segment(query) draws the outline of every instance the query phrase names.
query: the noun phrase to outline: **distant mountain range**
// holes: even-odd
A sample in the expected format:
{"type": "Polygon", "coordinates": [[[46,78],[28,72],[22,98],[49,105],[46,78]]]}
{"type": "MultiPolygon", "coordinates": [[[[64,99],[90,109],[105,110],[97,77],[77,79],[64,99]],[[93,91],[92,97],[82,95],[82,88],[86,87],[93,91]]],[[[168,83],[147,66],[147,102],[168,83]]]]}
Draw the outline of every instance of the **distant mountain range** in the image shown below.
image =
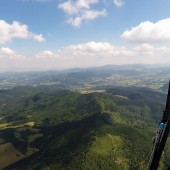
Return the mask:
{"type": "Polygon", "coordinates": [[[103,88],[110,86],[132,86],[145,87],[164,92],[163,87],[170,79],[170,65],[143,65],[137,64],[135,65],[109,65],[100,67],[88,68],[77,68],[61,71],[34,72],[2,73],[0,75],[0,89],[7,89],[15,87],[19,85],[25,85],[23,86],[29,85],[33,86],[42,85],[54,85],[59,87],[68,89],[73,90],[80,90],[84,89],[87,90],[91,90],[103,88]]]}

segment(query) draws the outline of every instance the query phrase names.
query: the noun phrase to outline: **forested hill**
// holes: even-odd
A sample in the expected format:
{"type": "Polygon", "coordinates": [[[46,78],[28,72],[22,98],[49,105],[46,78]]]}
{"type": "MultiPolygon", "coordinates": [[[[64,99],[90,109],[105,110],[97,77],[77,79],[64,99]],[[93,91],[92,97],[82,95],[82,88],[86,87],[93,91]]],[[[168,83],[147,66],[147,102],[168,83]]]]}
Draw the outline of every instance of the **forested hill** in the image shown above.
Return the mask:
{"type": "MultiPolygon", "coordinates": [[[[166,96],[163,94],[154,92],[147,89],[130,87],[128,88],[113,88],[101,93],[96,93],[82,94],[75,92],[60,90],[54,90],[53,93],[46,91],[39,91],[29,96],[20,94],[13,103],[9,103],[5,98],[1,99],[0,140],[0,147],[10,143],[17,150],[17,154],[13,153],[17,158],[18,162],[12,161],[11,165],[9,164],[3,169],[9,170],[13,169],[20,170],[25,170],[29,169],[36,170],[73,170],[80,169],[84,170],[88,169],[90,170],[99,169],[103,170],[120,169],[146,169],[147,164],[152,145],[151,139],[154,133],[164,108],[166,96]],[[28,124],[32,121],[32,125],[28,124]]],[[[167,166],[167,160],[169,160],[169,150],[167,147],[161,165],[162,169],[167,166]]],[[[10,94],[11,98],[15,98],[15,95],[10,94]]],[[[9,92],[6,92],[9,98],[9,92]]]]}

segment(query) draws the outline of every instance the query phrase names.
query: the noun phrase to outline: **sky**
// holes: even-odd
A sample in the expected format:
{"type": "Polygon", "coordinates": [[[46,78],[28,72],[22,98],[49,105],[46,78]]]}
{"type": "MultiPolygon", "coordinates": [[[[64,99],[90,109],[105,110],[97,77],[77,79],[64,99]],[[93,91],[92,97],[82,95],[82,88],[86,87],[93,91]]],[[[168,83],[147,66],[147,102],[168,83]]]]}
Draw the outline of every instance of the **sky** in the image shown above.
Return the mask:
{"type": "Polygon", "coordinates": [[[170,64],[170,0],[81,0],[0,0],[0,72],[17,71],[36,71],[57,70],[73,68],[82,68],[114,64],[122,65],[123,64],[170,64]]]}

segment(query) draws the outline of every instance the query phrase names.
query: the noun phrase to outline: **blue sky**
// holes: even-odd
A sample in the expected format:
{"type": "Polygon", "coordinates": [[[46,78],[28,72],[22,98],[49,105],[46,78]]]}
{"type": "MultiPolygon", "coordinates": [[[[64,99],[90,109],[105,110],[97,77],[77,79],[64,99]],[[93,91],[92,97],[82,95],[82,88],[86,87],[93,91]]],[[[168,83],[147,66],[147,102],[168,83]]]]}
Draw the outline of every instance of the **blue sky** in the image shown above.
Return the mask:
{"type": "Polygon", "coordinates": [[[77,67],[84,67],[99,66],[109,64],[124,64],[145,63],[149,64],[160,63],[170,63],[170,1],[168,0],[107,0],[0,0],[0,71],[14,71],[39,70],[62,69],[77,67]]]}

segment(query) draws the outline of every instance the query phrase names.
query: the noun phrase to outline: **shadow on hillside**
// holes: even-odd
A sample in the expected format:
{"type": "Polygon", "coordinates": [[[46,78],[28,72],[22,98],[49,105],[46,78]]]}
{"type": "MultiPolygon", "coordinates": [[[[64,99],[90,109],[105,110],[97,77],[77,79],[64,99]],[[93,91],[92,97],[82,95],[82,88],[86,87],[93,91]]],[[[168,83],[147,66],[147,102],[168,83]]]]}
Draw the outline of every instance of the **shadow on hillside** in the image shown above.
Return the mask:
{"type": "MultiPolygon", "coordinates": [[[[34,164],[34,167],[31,169],[40,169],[49,165],[52,163],[57,162],[59,166],[64,167],[62,166],[67,166],[79,153],[83,153],[87,151],[87,150],[91,144],[95,139],[96,133],[94,129],[102,125],[102,124],[104,120],[106,124],[108,120],[104,117],[102,118],[102,114],[95,114],[85,119],[79,121],[67,122],[61,124],[57,126],[42,126],[36,127],[41,130],[41,133],[43,133],[43,137],[37,139],[33,141],[30,145],[34,148],[38,148],[40,150],[39,151],[24,159],[5,168],[5,170],[10,170],[14,169],[25,170],[27,169],[28,165],[34,164]]],[[[25,140],[25,144],[27,144],[28,140],[25,140]]],[[[15,147],[20,149],[22,149],[17,146],[15,147]]]]}
{"type": "Polygon", "coordinates": [[[28,146],[28,134],[24,134],[26,133],[25,131],[21,132],[20,133],[19,137],[17,137],[16,132],[17,134],[16,129],[4,129],[0,131],[0,136],[2,140],[3,138],[3,142],[0,143],[0,145],[4,144],[9,142],[13,144],[13,146],[23,154],[26,154],[28,146]]]}

